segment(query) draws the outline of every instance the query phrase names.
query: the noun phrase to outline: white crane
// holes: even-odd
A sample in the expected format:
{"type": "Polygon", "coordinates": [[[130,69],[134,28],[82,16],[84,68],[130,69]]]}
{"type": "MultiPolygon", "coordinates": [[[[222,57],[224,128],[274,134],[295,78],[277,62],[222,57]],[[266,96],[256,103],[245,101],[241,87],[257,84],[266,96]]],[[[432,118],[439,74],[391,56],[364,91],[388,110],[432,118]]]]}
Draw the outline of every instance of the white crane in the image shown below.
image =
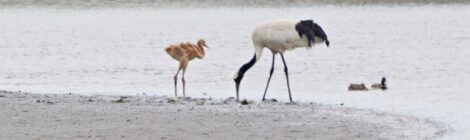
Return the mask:
{"type": "Polygon", "coordinates": [[[286,76],[290,102],[292,102],[292,98],[289,83],[288,70],[283,54],[287,50],[303,47],[311,47],[312,45],[325,42],[326,46],[329,47],[329,41],[326,34],[321,27],[312,20],[302,20],[298,21],[294,20],[278,20],[274,21],[268,22],[259,26],[253,31],[252,35],[252,39],[255,49],[255,53],[253,58],[247,63],[242,66],[234,76],[234,80],[236,84],[236,90],[237,102],[239,99],[239,89],[242,78],[243,79],[245,72],[251,68],[260,58],[264,48],[268,48],[273,54],[272,61],[272,65],[270,73],[262,100],[264,101],[269,84],[274,70],[274,66],[275,56],[279,53],[281,57],[284,64],[284,71],[286,76]]]}

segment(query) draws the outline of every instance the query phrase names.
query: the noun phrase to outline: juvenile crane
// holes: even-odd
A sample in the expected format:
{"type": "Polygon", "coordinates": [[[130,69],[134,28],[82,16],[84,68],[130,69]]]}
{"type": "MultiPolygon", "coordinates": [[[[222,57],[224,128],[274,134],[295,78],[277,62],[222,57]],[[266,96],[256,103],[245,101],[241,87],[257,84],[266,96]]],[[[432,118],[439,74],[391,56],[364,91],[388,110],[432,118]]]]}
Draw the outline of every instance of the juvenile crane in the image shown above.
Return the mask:
{"type": "Polygon", "coordinates": [[[184,42],[177,44],[173,44],[167,47],[165,50],[172,58],[178,61],[179,61],[179,67],[174,77],[175,92],[175,96],[177,96],[177,81],[178,75],[181,70],[183,71],[182,77],[183,91],[183,97],[185,97],[185,79],[184,77],[186,69],[188,65],[188,62],[194,59],[194,58],[203,59],[205,55],[205,52],[203,47],[209,48],[206,43],[204,39],[200,39],[197,43],[197,45],[189,42],[184,42]]]}
{"type": "Polygon", "coordinates": [[[236,90],[237,102],[239,99],[239,90],[240,84],[244,76],[245,72],[249,69],[260,59],[262,52],[264,48],[268,48],[273,53],[272,60],[272,65],[262,100],[264,101],[271,78],[274,70],[274,66],[275,58],[276,54],[280,54],[284,65],[284,72],[286,77],[289,96],[290,101],[292,102],[292,98],[290,89],[288,73],[288,69],[283,55],[286,50],[291,50],[297,48],[303,47],[307,47],[311,48],[312,45],[321,43],[325,43],[328,48],[329,44],[329,41],[326,34],[321,27],[312,20],[303,20],[299,21],[291,20],[280,20],[276,21],[272,21],[261,25],[256,28],[255,29],[252,34],[252,38],[253,44],[255,48],[255,53],[252,59],[247,63],[242,66],[235,75],[234,79],[236,86],[236,90]]]}

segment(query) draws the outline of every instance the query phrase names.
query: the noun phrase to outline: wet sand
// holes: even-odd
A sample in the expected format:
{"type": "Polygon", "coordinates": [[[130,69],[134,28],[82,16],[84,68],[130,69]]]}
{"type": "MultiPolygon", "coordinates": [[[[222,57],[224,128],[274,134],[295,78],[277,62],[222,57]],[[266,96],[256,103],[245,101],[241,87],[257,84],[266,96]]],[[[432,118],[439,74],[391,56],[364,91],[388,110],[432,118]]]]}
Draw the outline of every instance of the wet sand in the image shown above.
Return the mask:
{"type": "Polygon", "coordinates": [[[172,97],[139,95],[133,96],[108,96],[104,95],[88,96],[69,94],[31,94],[18,92],[0,91],[0,137],[4,139],[430,139],[442,136],[449,131],[446,125],[428,120],[379,112],[344,107],[340,105],[336,106],[329,106],[312,103],[286,103],[274,101],[264,102],[250,101],[249,105],[242,105],[231,98],[223,99],[201,98],[176,98],[172,97]]]}

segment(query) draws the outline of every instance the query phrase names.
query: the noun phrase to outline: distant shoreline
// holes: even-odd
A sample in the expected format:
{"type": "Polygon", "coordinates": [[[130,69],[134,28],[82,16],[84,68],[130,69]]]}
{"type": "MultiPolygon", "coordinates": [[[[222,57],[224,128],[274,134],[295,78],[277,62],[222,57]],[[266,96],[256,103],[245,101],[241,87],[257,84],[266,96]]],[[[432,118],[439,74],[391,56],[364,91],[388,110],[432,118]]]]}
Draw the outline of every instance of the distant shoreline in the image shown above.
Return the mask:
{"type": "Polygon", "coordinates": [[[217,0],[193,0],[195,1],[187,0],[148,0],[126,1],[96,0],[69,0],[65,1],[61,0],[24,0],[20,1],[14,0],[0,0],[0,7],[72,7],[76,8],[95,7],[143,7],[156,8],[171,7],[175,8],[194,7],[290,7],[297,6],[301,7],[325,5],[337,5],[341,6],[352,5],[388,5],[392,6],[403,5],[424,5],[461,4],[470,4],[470,1],[466,0],[253,0],[227,0],[223,1],[217,0]]]}

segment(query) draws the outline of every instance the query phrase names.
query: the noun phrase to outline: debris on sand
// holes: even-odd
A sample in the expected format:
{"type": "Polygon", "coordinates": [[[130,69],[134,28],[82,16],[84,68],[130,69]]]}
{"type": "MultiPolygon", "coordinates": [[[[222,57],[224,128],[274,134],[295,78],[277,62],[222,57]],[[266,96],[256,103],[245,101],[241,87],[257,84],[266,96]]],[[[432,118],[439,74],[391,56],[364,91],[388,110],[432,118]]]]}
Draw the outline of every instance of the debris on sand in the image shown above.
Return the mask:
{"type": "Polygon", "coordinates": [[[167,99],[167,103],[173,104],[177,102],[173,99],[167,99]]]}
{"type": "Polygon", "coordinates": [[[122,98],[120,98],[120,99],[112,101],[114,103],[123,103],[124,102],[122,98]]]}
{"type": "Polygon", "coordinates": [[[234,97],[230,97],[224,100],[223,101],[222,103],[224,104],[228,104],[234,102],[235,102],[235,98],[234,97]]]}
{"type": "Polygon", "coordinates": [[[56,104],[55,103],[51,101],[47,101],[46,104],[52,105],[56,104]]]}
{"type": "Polygon", "coordinates": [[[241,105],[248,105],[250,103],[245,99],[241,101],[241,105]]]}
{"type": "Polygon", "coordinates": [[[183,97],[184,100],[191,100],[193,98],[189,97],[183,97]]]}
{"type": "Polygon", "coordinates": [[[127,102],[124,100],[128,97],[124,96],[122,96],[117,100],[111,101],[114,103],[122,103],[127,102]]]}
{"type": "Polygon", "coordinates": [[[298,103],[294,102],[286,102],[288,103],[284,103],[284,105],[300,105],[298,103]]]}
{"type": "Polygon", "coordinates": [[[274,98],[270,99],[267,99],[263,100],[263,102],[268,103],[274,103],[278,102],[278,100],[274,98]]]}
{"type": "Polygon", "coordinates": [[[196,101],[196,105],[204,105],[205,102],[202,100],[198,100],[200,101],[196,101]]]}

